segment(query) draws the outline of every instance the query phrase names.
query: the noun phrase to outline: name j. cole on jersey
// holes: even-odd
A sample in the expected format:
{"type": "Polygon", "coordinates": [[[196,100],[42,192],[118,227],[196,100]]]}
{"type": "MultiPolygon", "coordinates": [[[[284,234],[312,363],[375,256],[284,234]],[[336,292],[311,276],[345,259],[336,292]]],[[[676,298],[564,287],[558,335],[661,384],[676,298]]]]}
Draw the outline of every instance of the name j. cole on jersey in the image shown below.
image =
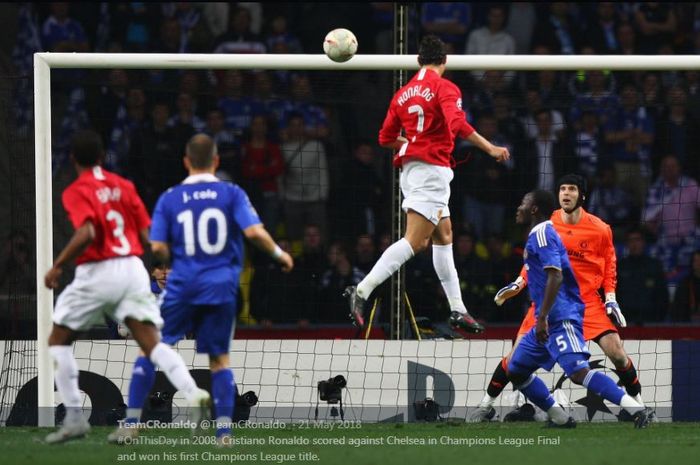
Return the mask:
{"type": "Polygon", "coordinates": [[[196,200],[217,199],[218,194],[215,190],[208,189],[194,192],[190,195],[189,193],[185,192],[182,193],[183,199],[183,203],[187,203],[191,200],[196,200]]]}

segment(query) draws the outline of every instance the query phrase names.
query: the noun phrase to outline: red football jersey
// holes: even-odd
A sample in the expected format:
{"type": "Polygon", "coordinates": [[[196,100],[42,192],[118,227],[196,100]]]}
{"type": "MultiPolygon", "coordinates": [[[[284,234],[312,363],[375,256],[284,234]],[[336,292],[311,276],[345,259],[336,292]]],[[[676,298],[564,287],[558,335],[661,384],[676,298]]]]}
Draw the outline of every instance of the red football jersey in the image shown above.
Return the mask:
{"type": "Polygon", "coordinates": [[[95,230],[95,238],[89,246],[76,260],[78,264],[88,262],[99,261],[111,258],[134,255],[139,256],[144,253],[139,237],[139,231],[150,226],[150,218],[142,201],[138,195],[134,186],[130,181],[97,166],[91,169],[84,170],[74,182],[66,188],[62,196],[62,202],[71,222],[76,229],[80,227],[87,221],[91,221],[95,230]]]}
{"type": "Polygon", "coordinates": [[[404,128],[408,142],[395,154],[393,162],[396,167],[411,159],[417,159],[440,166],[451,166],[451,156],[456,135],[465,139],[475,131],[466,120],[466,116],[462,108],[461,92],[454,83],[441,77],[433,70],[422,68],[407,84],[397,91],[392,100],[379,135],[379,144],[384,145],[394,142],[404,128]]]}

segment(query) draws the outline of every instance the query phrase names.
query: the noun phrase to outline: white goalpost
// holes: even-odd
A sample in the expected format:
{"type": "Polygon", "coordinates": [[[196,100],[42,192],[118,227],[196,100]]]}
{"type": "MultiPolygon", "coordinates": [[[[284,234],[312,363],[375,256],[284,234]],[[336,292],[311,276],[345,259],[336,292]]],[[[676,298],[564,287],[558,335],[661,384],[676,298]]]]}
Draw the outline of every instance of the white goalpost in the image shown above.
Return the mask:
{"type": "MultiPolygon", "coordinates": [[[[156,54],[52,53],[36,53],[34,57],[35,168],[36,218],[37,351],[39,426],[54,426],[53,364],[48,351],[48,336],[52,326],[53,292],[44,286],[43,276],[52,264],[53,252],[51,142],[51,68],[197,69],[249,69],[313,70],[340,71],[418,69],[415,55],[358,55],[344,63],[334,63],[323,54],[278,55],[156,54]]],[[[518,55],[499,56],[493,55],[458,56],[450,55],[447,59],[449,69],[454,71],[483,70],[524,71],[552,70],[561,71],[592,70],[632,71],[681,70],[700,70],[700,56],[683,55],[671,56],[596,56],[590,55],[568,56],[518,55]]]]}

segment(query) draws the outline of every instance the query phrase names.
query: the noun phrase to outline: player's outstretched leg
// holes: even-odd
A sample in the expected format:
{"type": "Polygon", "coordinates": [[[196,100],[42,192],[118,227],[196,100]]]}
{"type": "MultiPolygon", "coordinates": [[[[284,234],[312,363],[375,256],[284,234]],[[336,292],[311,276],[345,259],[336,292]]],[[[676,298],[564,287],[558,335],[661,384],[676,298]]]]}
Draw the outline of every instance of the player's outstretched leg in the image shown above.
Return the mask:
{"type": "Polygon", "coordinates": [[[588,368],[584,368],[572,373],[569,365],[561,364],[573,382],[581,385],[592,391],[607,400],[621,407],[630,414],[631,414],[636,428],[643,428],[647,427],[650,421],[651,411],[639,403],[616,384],[611,378],[600,372],[593,371],[588,368]]]}
{"type": "Polygon", "coordinates": [[[533,374],[522,374],[510,373],[509,378],[513,383],[515,388],[519,390],[531,400],[536,405],[548,414],[550,420],[548,426],[552,427],[567,428],[576,428],[576,421],[557,403],[542,380],[533,374]]]}
{"type": "Polygon", "coordinates": [[[343,293],[343,297],[348,298],[350,309],[350,313],[349,315],[354,325],[360,328],[364,328],[364,311],[367,301],[366,299],[359,296],[356,286],[347,286],[343,293]]]}
{"type": "Polygon", "coordinates": [[[62,427],[46,436],[45,441],[49,444],[56,444],[85,436],[90,430],[90,426],[87,420],[82,416],[80,391],[78,385],[79,370],[72,351],[73,331],[65,327],[54,325],[49,341],[49,352],[54,360],[56,366],[55,375],[55,383],[63,401],[66,411],[62,427]]]}
{"type": "Polygon", "coordinates": [[[479,422],[491,420],[495,417],[496,413],[493,405],[504,389],[510,381],[507,374],[507,370],[508,357],[506,356],[498,363],[493,373],[486,392],[485,396],[475,410],[469,415],[469,422],[479,422]]]}
{"type": "Polygon", "coordinates": [[[108,443],[124,444],[128,439],[132,439],[138,436],[139,432],[138,426],[141,416],[143,407],[155,381],[155,366],[151,360],[142,353],[136,360],[132,372],[132,376],[129,387],[129,396],[127,404],[126,418],[122,424],[114,431],[108,435],[108,443]]]}
{"type": "Polygon", "coordinates": [[[190,373],[181,357],[168,345],[160,341],[160,337],[153,323],[141,322],[128,317],[125,322],[140,347],[153,363],[157,367],[162,371],[177,390],[183,393],[189,404],[190,410],[190,419],[193,423],[197,424],[208,415],[211,404],[211,397],[207,391],[199,388],[190,373]]]}

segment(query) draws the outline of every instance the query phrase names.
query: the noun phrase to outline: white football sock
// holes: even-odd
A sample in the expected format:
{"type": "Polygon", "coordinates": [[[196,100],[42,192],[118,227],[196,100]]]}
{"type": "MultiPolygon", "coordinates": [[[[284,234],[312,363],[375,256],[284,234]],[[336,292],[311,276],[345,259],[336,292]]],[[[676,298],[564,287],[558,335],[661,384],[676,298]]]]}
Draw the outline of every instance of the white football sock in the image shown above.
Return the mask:
{"type": "Polygon", "coordinates": [[[414,253],[410,244],[404,237],[387,248],[369,273],[357,286],[357,293],[362,299],[367,299],[372,292],[395,272],[406,262],[413,257],[414,253]]]}
{"type": "Polygon", "coordinates": [[[548,416],[555,424],[560,425],[565,424],[568,420],[569,416],[563,408],[556,403],[547,411],[548,416]]]}
{"type": "Polygon", "coordinates": [[[72,352],[72,346],[61,345],[49,346],[49,352],[55,361],[56,365],[55,376],[55,383],[66,409],[66,422],[73,422],[77,420],[81,417],[81,398],[78,383],[79,369],[72,352]]]}
{"type": "Polygon", "coordinates": [[[497,397],[492,397],[488,394],[485,394],[484,398],[481,401],[479,405],[481,407],[488,407],[492,406],[495,401],[496,401],[497,397]]]}
{"type": "Polygon", "coordinates": [[[456,311],[460,313],[466,313],[467,311],[462,299],[459,279],[454,262],[453,249],[452,243],[447,245],[433,245],[432,248],[433,265],[437,275],[441,283],[449,304],[451,311],[456,311]]]}
{"type": "Polygon", "coordinates": [[[644,405],[640,403],[632,397],[625,393],[620,402],[620,406],[628,412],[628,413],[633,414],[643,409],[644,405]]]}
{"type": "Polygon", "coordinates": [[[189,399],[198,389],[196,383],[189,372],[181,357],[170,347],[166,344],[161,342],[156,345],[151,352],[150,357],[151,361],[162,371],[177,390],[181,392],[189,399]]]}

